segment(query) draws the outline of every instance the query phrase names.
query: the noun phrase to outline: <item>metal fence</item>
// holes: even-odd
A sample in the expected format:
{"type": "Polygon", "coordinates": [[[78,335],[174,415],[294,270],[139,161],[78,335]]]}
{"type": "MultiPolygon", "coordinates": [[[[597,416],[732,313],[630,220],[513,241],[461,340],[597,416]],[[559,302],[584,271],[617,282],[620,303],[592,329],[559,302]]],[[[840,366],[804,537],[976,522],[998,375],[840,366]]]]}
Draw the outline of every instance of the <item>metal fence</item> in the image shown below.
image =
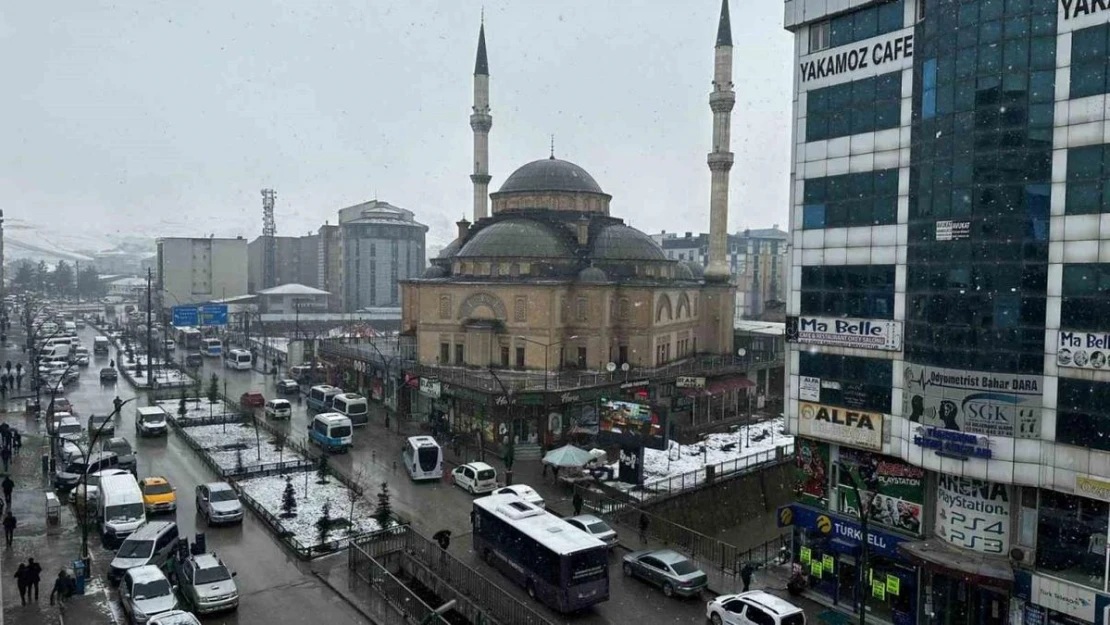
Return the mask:
{"type": "Polygon", "coordinates": [[[429,570],[459,593],[483,609],[492,619],[500,623],[515,625],[554,625],[549,620],[504,590],[497,584],[439,547],[437,543],[417,533],[408,526],[403,529],[391,530],[367,535],[354,539],[351,544],[352,551],[361,548],[367,555],[376,553],[380,557],[393,551],[399,550],[429,570]]]}
{"type": "Polygon", "coordinates": [[[768,467],[792,461],[794,452],[794,443],[789,443],[762,452],[706,466],[680,474],[645,483],[642,488],[632,492],[633,496],[637,497],[644,501],[673,495],[696,488],[710,481],[718,480],[724,477],[735,477],[768,467]]]}
{"type": "MultiPolygon", "coordinates": [[[[348,566],[358,579],[367,584],[391,605],[412,622],[424,624],[427,618],[435,611],[384,567],[375,560],[365,548],[352,544],[348,551],[348,566]]],[[[442,616],[436,615],[426,622],[432,624],[448,624],[442,616]]]]}

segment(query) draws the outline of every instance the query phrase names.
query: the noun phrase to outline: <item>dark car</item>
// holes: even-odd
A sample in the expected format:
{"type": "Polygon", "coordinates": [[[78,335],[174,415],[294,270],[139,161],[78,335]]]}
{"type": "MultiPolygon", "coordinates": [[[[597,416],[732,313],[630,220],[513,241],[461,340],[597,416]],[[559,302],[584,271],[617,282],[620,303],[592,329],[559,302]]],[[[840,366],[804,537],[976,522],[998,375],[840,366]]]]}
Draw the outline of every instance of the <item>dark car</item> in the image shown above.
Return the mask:
{"type": "Polygon", "coordinates": [[[249,391],[242,394],[240,398],[240,404],[241,408],[247,409],[262,408],[265,404],[265,399],[261,392],[257,391],[249,391]]]}
{"type": "Polygon", "coordinates": [[[198,368],[202,366],[204,361],[203,355],[198,352],[186,354],[185,361],[186,368],[198,368]]]}
{"type": "Polygon", "coordinates": [[[696,564],[678,552],[668,549],[633,552],[624,556],[622,567],[625,575],[637,577],[662,588],[664,595],[670,597],[676,595],[686,597],[698,595],[707,585],[707,575],[698,568],[696,564]]]}
{"type": "Polygon", "coordinates": [[[118,380],[118,372],[115,368],[109,367],[105,367],[100,370],[100,374],[99,374],[101,382],[113,382],[118,380]]]}
{"type": "Polygon", "coordinates": [[[277,384],[277,391],[281,394],[297,394],[300,390],[300,385],[296,380],[290,379],[282,379],[277,384]]]}

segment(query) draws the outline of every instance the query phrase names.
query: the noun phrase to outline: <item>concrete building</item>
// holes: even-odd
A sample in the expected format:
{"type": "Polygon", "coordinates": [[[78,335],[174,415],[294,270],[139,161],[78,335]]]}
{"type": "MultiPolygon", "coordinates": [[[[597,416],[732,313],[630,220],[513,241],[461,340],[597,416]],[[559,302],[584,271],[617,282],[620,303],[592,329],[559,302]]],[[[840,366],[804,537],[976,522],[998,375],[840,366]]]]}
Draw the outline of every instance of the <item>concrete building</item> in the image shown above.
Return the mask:
{"type": "Polygon", "coordinates": [[[318,229],[317,257],[317,279],[315,283],[317,287],[330,293],[329,308],[331,312],[338,312],[342,310],[342,258],[338,226],[326,223],[318,229]]]}
{"type": "Polygon", "coordinates": [[[788,428],[797,435],[800,501],[778,516],[795,527],[795,557],[810,574],[811,588],[850,609],[864,600],[869,621],[930,624],[1107,623],[1107,539],[1110,516],[1110,372],[1108,364],[1110,249],[1107,134],[1110,13],[1105,3],[1078,0],[952,1],[785,0],[785,25],[795,36],[790,297],[788,303],[788,428]],[[868,510],[871,560],[862,567],[860,509],[868,510]],[[860,571],[866,571],[864,593],[857,592],[860,571]]]}
{"type": "MultiPolygon", "coordinates": [[[[314,287],[318,285],[319,273],[319,235],[310,234],[303,236],[278,236],[273,238],[276,248],[276,269],[275,284],[279,285],[296,283],[314,287]]],[[[248,288],[252,293],[264,288],[264,254],[265,244],[264,237],[259,236],[248,244],[248,288]]]]}
{"type": "Polygon", "coordinates": [[[289,283],[256,292],[258,308],[260,312],[271,314],[314,314],[327,312],[329,293],[325,291],[301,284],[289,283]]]}
{"type": "Polygon", "coordinates": [[[247,241],[241,237],[233,239],[210,238],[186,238],[169,237],[157,239],[155,279],[156,283],[156,306],[165,311],[176,305],[196,304],[248,294],[248,264],[247,241]]]}
{"type": "Polygon", "coordinates": [[[363,203],[339,210],[339,239],[341,258],[341,295],[344,312],[355,312],[363,308],[384,307],[397,307],[401,305],[399,281],[419,277],[425,269],[425,238],[428,226],[415,221],[413,212],[376,200],[363,203]]]}

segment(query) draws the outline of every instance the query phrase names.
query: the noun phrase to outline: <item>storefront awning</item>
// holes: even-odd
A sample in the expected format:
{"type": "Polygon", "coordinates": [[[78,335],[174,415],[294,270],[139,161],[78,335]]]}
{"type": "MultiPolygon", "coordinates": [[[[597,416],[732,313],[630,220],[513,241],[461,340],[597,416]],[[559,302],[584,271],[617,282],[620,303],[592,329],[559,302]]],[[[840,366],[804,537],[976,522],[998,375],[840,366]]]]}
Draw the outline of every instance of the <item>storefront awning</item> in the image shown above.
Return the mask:
{"type": "Polygon", "coordinates": [[[756,386],[754,382],[745,377],[739,376],[733,376],[709,381],[704,388],[695,388],[683,389],[686,396],[690,397],[697,396],[713,396],[722,394],[729,391],[740,389],[752,388],[756,386]]]}
{"type": "Polygon", "coordinates": [[[940,539],[932,539],[921,541],[908,541],[900,544],[899,549],[903,555],[922,564],[928,568],[939,569],[943,572],[969,578],[975,583],[991,586],[1009,588],[1014,580],[1013,568],[1008,559],[1004,557],[988,555],[959,549],[940,539]]]}

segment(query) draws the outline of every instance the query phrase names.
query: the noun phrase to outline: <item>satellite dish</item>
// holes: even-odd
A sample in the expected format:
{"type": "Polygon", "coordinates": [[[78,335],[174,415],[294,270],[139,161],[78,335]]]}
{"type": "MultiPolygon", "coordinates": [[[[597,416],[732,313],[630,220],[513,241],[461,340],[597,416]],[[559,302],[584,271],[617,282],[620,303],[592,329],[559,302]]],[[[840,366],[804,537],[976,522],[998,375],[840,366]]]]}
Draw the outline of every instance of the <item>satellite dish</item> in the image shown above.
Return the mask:
{"type": "Polygon", "coordinates": [[[740,348],[738,351],[738,355],[741,356],[741,357],[746,355],[746,349],[744,348],[740,348]]]}
{"type": "Polygon", "coordinates": [[[617,366],[614,362],[609,362],[606,366],[607,371],[611,373],[615,371],[617,367],[617,366]]]}
{"type": "Polygon", "coordinates": [[[630,367],[628,363],[626,362],[621,365],[621,370],[625,372],[629,371],[630,367]]]}

